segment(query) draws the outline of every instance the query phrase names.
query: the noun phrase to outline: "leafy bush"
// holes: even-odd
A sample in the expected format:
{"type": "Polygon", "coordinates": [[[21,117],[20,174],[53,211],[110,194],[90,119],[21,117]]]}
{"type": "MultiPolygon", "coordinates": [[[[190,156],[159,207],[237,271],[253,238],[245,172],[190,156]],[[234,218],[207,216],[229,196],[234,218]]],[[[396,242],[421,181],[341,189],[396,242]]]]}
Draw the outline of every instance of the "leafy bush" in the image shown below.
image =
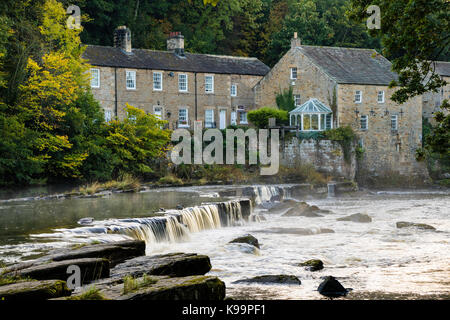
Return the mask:
{"type": "Polygon", "coordinates": [[[277,105],[280,110],[284,110],[288,112],[292,111],[296,107],[292,87],[288,87],[290,88],[283,91],[276,95],[276,101],[277,105]]]}
{"type": "Polygon", "coordinates": [[[288,118],[288,112],[286,111],[268,107],[264,107],[257,110],[250,111],[248,114],[248,120],[258,128],[268,128],[269,118],[275,118],[279,124],[287,122],[288,118]]]}

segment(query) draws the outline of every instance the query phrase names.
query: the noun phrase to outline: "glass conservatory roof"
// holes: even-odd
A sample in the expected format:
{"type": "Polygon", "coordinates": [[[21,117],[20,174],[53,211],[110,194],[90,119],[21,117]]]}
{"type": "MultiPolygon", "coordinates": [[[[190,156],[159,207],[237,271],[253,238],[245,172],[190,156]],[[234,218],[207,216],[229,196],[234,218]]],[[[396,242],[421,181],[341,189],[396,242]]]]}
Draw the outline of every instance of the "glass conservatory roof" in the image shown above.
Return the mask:
{"type": "Polygon", "coordinates": [[[318,100],[319,99],[312,98],[303,104],[299,106],[293,110],[289,112],[289,114],[312,113],[332,113],[332,110],[327,106],[318,100]]]}

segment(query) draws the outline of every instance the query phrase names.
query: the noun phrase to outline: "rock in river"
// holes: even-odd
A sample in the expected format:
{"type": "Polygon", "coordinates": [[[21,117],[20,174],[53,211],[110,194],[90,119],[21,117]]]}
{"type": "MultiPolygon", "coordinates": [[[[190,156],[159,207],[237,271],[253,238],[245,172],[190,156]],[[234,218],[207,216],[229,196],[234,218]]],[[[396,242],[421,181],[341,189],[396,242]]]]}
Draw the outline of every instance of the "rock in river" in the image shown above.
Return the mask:
{"type": "Polygon", "coordinates": [[[174,253],[170,254],[138,257],[124,262],[111,269],[111,278],[124,277],[128,275],[135,277],[139,277],[144,274],[151,275],[168,275],[177,277],[195,275],[203,275],[211,270],[211,265],[209,257],[204,255],[198,255],[194,253],[174,253]]]}
{"type": "Polygon", "coordinates": [[[232,283],[250,283],[271,284],[290,284],[299,285],[302,283],[301,282],[296,276],[292,275],[261,275],[263,276],[258,276],[251,278],[238,280],[232,283]]]}
{"type": "Polygon", "coordinates": [[[307,270],[312,271],[317,271],[323,269],[323,263],[321,260],[317,259],[313,259],[309,260],[299,264],[301,266],[305,267],[307,270]]]}
{"type": "Polygon", "coordinates": [[[86,258],[104,258],[109,260],[111,267],[128,259],[145,255],[145,247],[146,249],[145,241],[137,240],[128,240],[124,241],[91,245],[77,249],[58,254],[58,253],[49,257],[54,261],[59,261],[86,258]]]}
{"type": "Polygon", "coordinates": [[[0,300],[12,301],[23,300],[30,300],[37,301],[44,300],[66,296],[70,296],[71,292],[68,288],[65,281],[55,280],[46,280],[44,281],[31,281],[19,282],[7,285],[0,286],[0,300]]]}
{"type": "Polygon", "coordinates": [[[357,213],[344,217],[336,219],[339,221],[349,221],[363,223],[368,223],[372,222],[372,221],[371,217],[366,214],[363,214],[357,213]]]}
{"type": "Polygon", "coordinates": [[[12,277],[29,278],[39,280],[67,280],[68,276],[69,276],[67,272],[69,266],[74,265],[78,266],[81,271],[81,282],[84,284],[95,280],[110,277],[109,261],[107,259],[97,258],[86,258],[82,259],[67,260],[55,262],[35,264],[28,267],[18,268],[14,268],[13,271],[8,270],[2,275],[6,277],[12,277]]]}
{"type": "Polygon", "coordinates": [[[424,230],[436,230],[434,227],[429,225],[420,223],[416,223],[406,222],[401,221],[396,223],[397,228],[404,228],[413,227],[424,230]]]}
{"type": "Polygon", "coordinates": [[[258,240],[253,236],[250,234],[248,234],[241,237],[239,237],[229,242],[230,243],[246,243],[254,246],[259,249],[260,248],[258,240]]]}
{"type": "Polygon", "coordinates": [[[283,216],[295,216],[316,217],[321,217],[323,216],[318,213],[330,213],[330,211],[328,210],[322,210],[316,206],[314,205],[310,205],[305,202],[298,202],[286,212],[283,216]]]}
{"type": "Polygon", "coordinates": [[[348,290],[342,286],[340,282],[333,277],[331,276],[327,276],[324,280],[319,286],[318,289],[319,293],[327,297],[332,298],[338,297],[345,296],[348,294],[348,290]]]}

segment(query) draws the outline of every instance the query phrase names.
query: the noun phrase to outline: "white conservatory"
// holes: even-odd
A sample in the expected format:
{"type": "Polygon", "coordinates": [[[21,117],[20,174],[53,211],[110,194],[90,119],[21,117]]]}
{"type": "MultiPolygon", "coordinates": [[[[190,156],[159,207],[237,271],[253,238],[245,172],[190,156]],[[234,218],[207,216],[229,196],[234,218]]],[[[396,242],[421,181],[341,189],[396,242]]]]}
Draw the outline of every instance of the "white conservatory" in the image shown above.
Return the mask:
{"type": "Polygon", "coordinates": [[[303,104],[299,106],[290,112],[289,111],[290,119],[290,126],[299,126],[300,131],[324,131],[332,128],[333,118],[333,114],[331,109],[317,99],[313,98],[303,104]]]}

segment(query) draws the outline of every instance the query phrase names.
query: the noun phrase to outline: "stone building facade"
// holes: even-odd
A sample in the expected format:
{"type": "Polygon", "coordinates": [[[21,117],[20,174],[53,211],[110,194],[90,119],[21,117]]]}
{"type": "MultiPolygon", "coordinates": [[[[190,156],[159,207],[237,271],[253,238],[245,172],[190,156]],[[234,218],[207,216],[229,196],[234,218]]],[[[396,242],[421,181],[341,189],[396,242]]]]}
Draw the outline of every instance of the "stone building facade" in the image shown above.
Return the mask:
{"type": "Polygon", "coordinates": [[[114,34],[115,47],[87,46],[84,56],[92,66],[91,73],[91,85],[94,96],[105,110],[105,117],[109,120],[115,117],[122,119],[127,116],[124,109],[126,103],[150,113],[155,114],[163,120],[168,121],[168,128],[173,129],[178,127],[192,128],[195,120],[202,121],[204,127],[215,127],[223,129],[231,124],[248,125],[246,113],[255,108],[253,88],[270,69],[256,58],[248,58],[188,53],[184,51],[184,37],[179,33],[172,33],[167,42],[167,51],[133,49],[131,45],[131,31],[125,27],[119,27],[114,34]]]}
{"type": "Polygon", "coordinates": [[[450,100],[450,62],[436,61],[432,63],[432,67],[435,73],[439,75],[446,83],[446,85],[442,87],[436,92],[428,92],[422,95],[423,110],[423,114],[424,118],[428,119],[432,124],[433,122],[434,113],[438,111],[443,111],[440,107],[444,99],[450,100]]]}
{"type": "Polygon", "coordinates": [[[359,173],[371,176],[391,175],[393,172],[402,175],[427,177],[426,167],[415,160],[415,150],[421,147],[422,133],[422,104],[421,97],[416,97],[401,105],[392,101],[391,97],[395,89],[389,89],[388,84],[398,76],[391,71],[391,63],[374,50],[308,46],[301,45],[300,39],[294,36],[291,48],[272,69],[255,87],[255,104],[259,107],[267,106],[276,107],[276,95],[291,87],[298,106],[311,99],[317,99],[330,108],[333,112],[332,127],[351,126],[357,134],[359,143],[364,152],[359,164],[359,173]]]}

